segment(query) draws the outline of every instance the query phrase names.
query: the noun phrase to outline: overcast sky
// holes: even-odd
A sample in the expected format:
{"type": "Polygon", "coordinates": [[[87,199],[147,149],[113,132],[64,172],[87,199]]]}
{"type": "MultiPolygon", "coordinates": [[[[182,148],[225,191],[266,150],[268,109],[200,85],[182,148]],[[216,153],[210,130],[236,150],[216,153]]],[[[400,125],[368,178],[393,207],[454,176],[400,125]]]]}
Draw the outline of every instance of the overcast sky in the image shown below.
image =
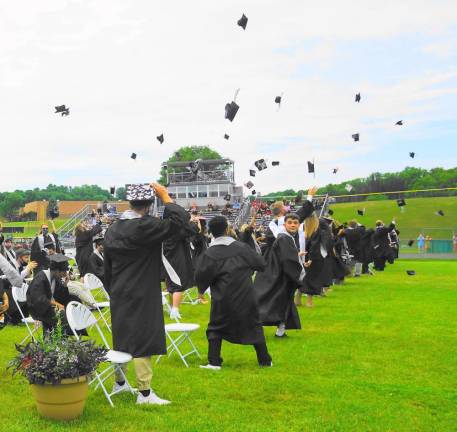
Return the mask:
{"type": "Polygon", "coordinates": [[[457,0],[346,1],[270,0],[165,1],[87,0],[74,1],[0,1],[0,191],[46,186],[50,183],[70,185],[98,184],[104,187],[157,179],[160,166],[179,146],[207,145],[235,161],[236,183],[241,184],[249,179],[248,169],[260,157],[281,161],[281,165],[256,174],[255,189],[264,192],[338,182],[374,172],[396,171],[412,165],[426,168],[457,166],[457,0]],[[224,105],[231,100],[237,87],[240,109],[233,123],[224,119],[224,105]],[[72,109],[69,118],[53,114],[55,105],[66,104],[72,109]],[[306,173],[306,161],[316,160],[316,180],[306,173]],[[244,12],[250,18],[245,32],[236,23],[244,12]],[[278,112],[273,99],[284,91],[283,104],[278,112]],[[353,103],[356,91],[362,94],[361,104],[353,103]],[[161,146],[155,137],[163,132],[166,141],[161,146]],[[350,135],[360,132],[360,141],[354,144],[350,135]],[[136,163],[128,157],[133,151],[139,155],[136,163]],[[410,150],[418,153],[414,161],[407,156],[410,150]],[[336,176],[331,173],[332,167],[340,167],[336,176]],[[404,127],[393,125],[402,118],[404,127]],[[223,140],[224,132],[230,135],[230,141],[223,140]]]}

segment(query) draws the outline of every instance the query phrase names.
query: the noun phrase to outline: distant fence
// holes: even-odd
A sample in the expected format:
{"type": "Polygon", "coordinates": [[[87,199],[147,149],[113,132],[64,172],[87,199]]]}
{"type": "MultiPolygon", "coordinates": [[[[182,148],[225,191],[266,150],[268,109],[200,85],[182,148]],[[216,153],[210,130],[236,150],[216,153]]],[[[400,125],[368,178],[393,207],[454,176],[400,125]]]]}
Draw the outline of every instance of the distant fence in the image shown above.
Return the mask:
{"type": "Polygon", "coordinates": [[[9,227],[2,227],[2,232],[5,233],[24,233],[24,227],[18,226],[11,226],[9,227]]]}

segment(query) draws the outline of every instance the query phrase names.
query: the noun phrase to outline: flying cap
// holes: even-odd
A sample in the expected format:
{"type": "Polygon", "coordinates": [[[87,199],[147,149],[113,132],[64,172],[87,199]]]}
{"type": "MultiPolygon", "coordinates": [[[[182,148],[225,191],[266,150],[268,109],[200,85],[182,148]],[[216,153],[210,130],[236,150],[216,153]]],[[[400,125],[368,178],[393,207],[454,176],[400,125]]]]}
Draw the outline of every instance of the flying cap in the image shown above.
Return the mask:
{"type": "Polygon", "coordinates": [[[358,133],[352,135],[352,139],[356,142],[359,141],[360,134],[358,133]]]}
{"type": "Polygon", "coordinates": [[[235,103],[237,102],[232,101],[231,103],[227,103],[225,107],[225,119],[227,119],[232,122],[234,119],[239,109],[239,106],[235,103]]]}
{"type": "Polygon", "coordinates": [[[251,193],[252,195],[256,195],[257,194],[256,190],[252,190],[251,193]]]}
{"type": "Polygon", "coordinates": [[[409,240],[407,244],[408,244],[409,248],[410,247],[414,244],[414,240],[409,240]]]}
{"type": "Polygon", "coordinates": [[[333,168],[332,170],[333,174],[336,174],[338,172],[338,168],[333,168]]]}
{"type": "Polygon", "coordinates": [[[115,194],[115,190],[116,190],[115,186],[111,186],[110,189],[110,194],[113,195],[115,194]]]}
{"type": "Polygon", "coordinates": [[[315,173],[315,167],[313,162],[307,161],[308,171],[308,173],[315,173]]]}
{"type": "Polygon", "coordinates": [[[228,140],[229,139],[229,135],[228,134],[224,134],[224,139],[228,140]]]}
{"type": "Polygon", "coordinates": [[[415,152],[410,152],[409,155],[412,159],[413,158],[415,157],[415,152]]]}
{"type": "Polygon", "coordinates": [[[161,145],[164,141],[164,135],[162,134],[156,137],[157,139],[160,143],[161,145]]]}
{"type": "Polygon", "coordinates": [[[244,13],[241,18],[237,21],[238,26],[242,27],[243,29],[244,30],[245,30],[248,22],[248,19],[244,13]]]}
{"type": "Polygon", "coordinates": [[[248,188],[249,189],[250,189],[255,185],[250,181],[247,182],[243,185],[248,188]]]}
{"type": "Polygon", "coordinates": [[[403,121],[401,120],[398,121],[394,124],[397,125],[402,126],[403,125],[403,121]]]}
{"type": "Polygon", "coordinates": [[[136,160],[137,156],[137,154],[136,153],[132,153],[130,157],[131,159],[136,160]]]}
{"type": "Polygon", "coordinates": [[[357,93],[355,96],[355,102],[360,103],[361,97],[360,93],[357,93]]]}
{"type": "Polygon", "coordinates": [[[403,199],[397,199],[396,202],[397,200],[397,205],[400,207],[402,207],[406,205],[406,201],[403,199]]]}
{"type": "Polygon", "coordinates": [[[265,160],[266,159],[260,159],[256,161],[255,160],[254,164],[259,171],[261,171],[265,169],[267,169],[267,164],[265,160]]]}
{"type": "Polygon", "coordinates": [[[126,184],[125,188],[126,190],[126,201],[152,201],[155,195],[153,188],[148,184],[126,184]]]}
{"type": "Polygon", "coordinates": [[[256,171],[252,169],[249,170],[250,176],[255,177],[256,175],[256,171]]]}
{"type": "Polygon", "coordinates": [[[61,113],[67,110],[66,106],[65,105],[61,105],[59,106],[55,106],[55,113],[61,113]]]}
{"type": "Polygon", "coordinates": [[[365,212],[365,208],[361,210],[359,209],[357,210],[357,214],[361,216],[364,216],[365,212]]]}
{"type": "Polygon", "coordinates": [[[278,161],[272,161],[272,166],[279,166],[280,164],[280,162],[278,161]]]}

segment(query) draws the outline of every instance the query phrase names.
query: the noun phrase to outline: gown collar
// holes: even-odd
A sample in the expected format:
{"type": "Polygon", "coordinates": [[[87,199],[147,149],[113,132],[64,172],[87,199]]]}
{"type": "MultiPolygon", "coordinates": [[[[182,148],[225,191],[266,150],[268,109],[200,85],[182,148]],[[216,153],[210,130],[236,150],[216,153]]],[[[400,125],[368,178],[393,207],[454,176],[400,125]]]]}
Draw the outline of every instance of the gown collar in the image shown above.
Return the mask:
{"type": "Polygon", "coordinates": [[[143,216],[131,209],[128,209],[121,214],[120,219],[123,220],[128,220],[141,218],[143,216]]]}
{"type": "Polygon", "coordinates": [[[226,236],[222,236],[213,240],[209,246],[209,247],[214,246],[221,245],[228,246],[234,242],[236,241],[232,237],[226,236]]]}

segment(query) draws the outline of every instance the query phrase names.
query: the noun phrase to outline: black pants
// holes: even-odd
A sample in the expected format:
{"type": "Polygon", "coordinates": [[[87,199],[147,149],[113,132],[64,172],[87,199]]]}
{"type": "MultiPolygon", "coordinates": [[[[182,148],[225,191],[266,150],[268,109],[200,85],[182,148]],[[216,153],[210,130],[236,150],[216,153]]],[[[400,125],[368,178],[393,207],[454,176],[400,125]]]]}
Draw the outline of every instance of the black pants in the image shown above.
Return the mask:
{"type": "MultiPolygon", "coordinates": [[[[208,342],[209,346],[208,351],[208,361],[210,365],[217,366],[221,366],[223,361],[223,360],[220,356],[222,344],[222,339],[218,338],[219,339],[210,339],[208,342]]],[[[260,366],[271,366],[272,359],[268,352],[266,342],[262,343],[253,345],[256,351],[257,357],[258,362],[260,366]]]]}

